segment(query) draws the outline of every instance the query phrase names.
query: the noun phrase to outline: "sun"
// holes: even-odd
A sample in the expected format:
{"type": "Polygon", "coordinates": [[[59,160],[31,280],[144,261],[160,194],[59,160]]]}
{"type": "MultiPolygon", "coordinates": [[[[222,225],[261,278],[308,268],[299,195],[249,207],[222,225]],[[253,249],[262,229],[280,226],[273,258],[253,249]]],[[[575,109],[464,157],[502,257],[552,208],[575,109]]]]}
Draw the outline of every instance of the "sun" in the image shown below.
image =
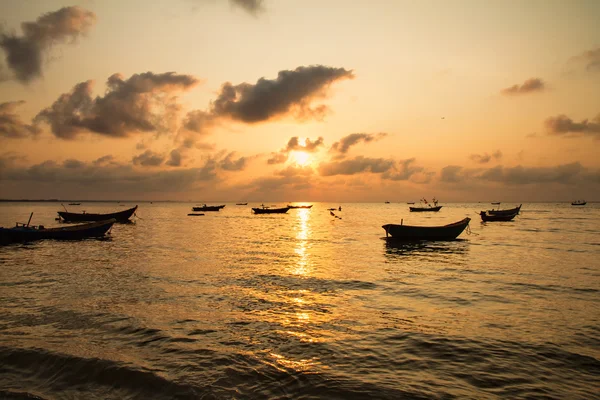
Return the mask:
{"type": "Polygon", "coordinates": [[[311,160],[310,154],[306,152],[302,151],[295,151],[291,152],[291,158],[295,164],[300,165],[298,166],[304,167],[310,164],[311,160]]]}

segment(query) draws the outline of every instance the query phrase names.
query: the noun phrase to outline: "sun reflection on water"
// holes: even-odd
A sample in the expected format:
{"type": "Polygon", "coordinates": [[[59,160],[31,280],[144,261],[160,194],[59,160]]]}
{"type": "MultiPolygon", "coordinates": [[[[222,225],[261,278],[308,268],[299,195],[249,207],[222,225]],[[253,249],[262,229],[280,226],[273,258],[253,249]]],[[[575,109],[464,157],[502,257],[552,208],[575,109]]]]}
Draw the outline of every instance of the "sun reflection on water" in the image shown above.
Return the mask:
{"type": "Polygon", "coordinates": [[[297,209],[297,217],[298,221],[296,227],[297,232],[296,239],[296,246],[294,250],[295,254],[299,257],[291,272],[292,274],[306,276],[310,275],[309,256],[310,258],[309,248],[307,244],[310,234],[310,227],[309,223],[310,217],[310,209],[297,209]]]}

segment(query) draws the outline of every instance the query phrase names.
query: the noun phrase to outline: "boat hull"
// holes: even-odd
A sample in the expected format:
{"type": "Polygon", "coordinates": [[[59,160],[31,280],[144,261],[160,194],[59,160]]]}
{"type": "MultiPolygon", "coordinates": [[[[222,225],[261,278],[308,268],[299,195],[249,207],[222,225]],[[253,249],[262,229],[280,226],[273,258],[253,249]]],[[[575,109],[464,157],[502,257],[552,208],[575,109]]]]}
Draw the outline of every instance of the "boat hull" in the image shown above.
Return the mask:
{"type": "Polygon", "coordinates": [[[288,205],[287,207],[290,209],[308,209],[312,208],[313,205],[301,205],[303,206],[288,205]]]}
{"type": "Polygon", "coordinates": [[[483,222],[503,222],[512,221],[517,214],[518,216],[518,212],[516,213],[505,215],[490,215],[483,211],[479,213],[483,222]]]}
{"type": "Polygon", "coordinates": [[[443,206],[438,206],[434,207],[409,207],[410,211],[413,212],[435,212],[439,211],[442,207],[443,206]]]}
{"type": "Polygon", "coordinates": [[[289,207],[286,207],[282,208],[252,208],[253,212],[256,214],[281,214],[286,213],[289,209],[289,207]]]}
{"type": "Polygon", "coordinates": [[[574,202],[570,204],[573,206],[583,206],[587,204],[586,202],[574,202]]]}
{"type": "Polygon", "coordinates": [[[93,222],[106,221],[114,218],[118,222],[127,222],[135,212],[138,207],[137,205],[130,209],[118,212],[105,214],[85,213],[74,213],[63,211],[58,211],[59,216],[63,222],[93,222]]]}
{"type": "Polygon", "coordinates": [[[382,226],[385,230],[387,235],[391,236],[393,239],[405,241],[420,241],[424,240],[433,241],[455,240],[467,227],[471,219],[468,217],[460,221],[450,224],[442,226],[413,226],[407,225],[387,224],[382,226]]]}
{"type": "Polygon", "coordinates": [[[522,204],[512,209],[502,210],[488,210],[487,213],[489,215],[510,215],[514,214],[516,215],[520,213],[520,211],[522,204]]]}
{"type": "Polygon", "coordinates": [[[218,211],[226,206],[224,205],[221,205],[217,206],[209,206],[195,207],[191,208],[196,212],[205,211],[218,211]]]}
{"type": "Polygon", "coordinates": [[[0,228],[0,244],[21,243],[47,239],[60,240],[79,240],[89,238],[94,238],[103,237],[117,220],[113,219],[90,223],[57,228],[37,228],[20,226],[12,228],[0,228]]]}

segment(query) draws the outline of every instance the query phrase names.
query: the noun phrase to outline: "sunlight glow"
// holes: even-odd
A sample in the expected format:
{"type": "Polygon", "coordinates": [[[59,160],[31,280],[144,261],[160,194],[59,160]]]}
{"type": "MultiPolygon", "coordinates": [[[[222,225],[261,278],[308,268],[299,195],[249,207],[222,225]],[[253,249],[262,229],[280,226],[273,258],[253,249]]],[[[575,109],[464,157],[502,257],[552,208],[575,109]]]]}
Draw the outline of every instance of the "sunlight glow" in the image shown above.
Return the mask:
{"type": "Polygon", "coordinates": [[[309,153],[302,151],[292,151],[291,154],[291,158],[295,164],[300,165],[298,166],[304,167],[310,164],[311,162],[311,158],[309,153]]]}

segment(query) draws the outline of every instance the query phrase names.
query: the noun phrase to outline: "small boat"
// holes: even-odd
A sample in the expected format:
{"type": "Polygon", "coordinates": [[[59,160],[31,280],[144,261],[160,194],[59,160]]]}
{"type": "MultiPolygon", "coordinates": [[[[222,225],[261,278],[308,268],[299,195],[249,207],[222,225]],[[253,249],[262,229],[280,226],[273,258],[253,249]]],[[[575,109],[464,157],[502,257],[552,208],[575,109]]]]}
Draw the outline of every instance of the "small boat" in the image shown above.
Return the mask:
{"type": "Polygon", "coordinates": [[[103,214],[91,213],[86,213],[85,211],[82,213],[73,213],[65,211],[58,211],[59,218],[64,222],[91,222],[104,221],[114,219],[118,222],[127,222],[132,215],[134,214],[138,207],[137,204],[135,207],[125,210],[119,212],[103,214]]]}
{"type": "Polygon", "coordinates": [[[206,214],[202,213],[189,213],[186,215],[191,216],[203,216],[206,214]]]}
{"type": "Polygon", "coordinates": [[[286,213],[289,209],[289,207],[277,208],[270,208],[266,206],[263,205],[262,208],[252,208],[252,209],[255,214],[267,214],[282,213],[286,213]]]}
{"type": "Polygon", "coordinates": [[[207,206],[205,203],[203,206],[199,207],[193,207],[192,210],[196,212],[199,211],[218,211],[223,208],[225,207],[225,205],[211,206],[207,206]]]}
{"type": "Polygon", "coordinates": [[[42,225],[37,226],[21,223],[17,223],[15,227],[11,228],[4,228],[0,227],[0,244],[20,243],[46,239],[63,240],[79,240],[87,238],[94,238],[103,237],[117,221],[113,218],[108,220],[64,227],[52,228],[46,228],[42,225]]]}
{"type": "Polygon", "coordinates": [[[410,211],[413,212],[435,212],[439,211],[442,207],[443,206],[437,206],[433,207],[409,207],[410,211]]]}
{"type": "Polygon", "coordinates": [[[488,210],[487,213],[489,215],[508,215],[515,214],[515,215],[519,214],[522,204],[518,205],[520,206],[511,209],[501,210],[488,210]]]}
{"type": "Polygon", "coordinates": [[[240,206],[249,204],[247,203],[236,203],[236,205],[240,206]]]}
{"type": "Polygon", "coordinates": [[[412,205],[416,203],[413,202],[407,202],[408,205],[412,205]]]}
{"type": "Polygon", "coordinates": [[[499,205],[502,203],[498,202],[493,202],[490,204],[495,205],[499,205]]]}
{"type": "Polygon", "coordinates": [[[385,201],[385,204],[390,204],[390,202],[389,201],[385,201]]]}
{"type": "Polygon", "coordinates": [[[313,205],[288,205],[286,206],[290,209],[308,209],[312,208],[313,205]]]}
{"type": "Polygon", "coordinates": [[[514,218],[518,213],[509,214],[491,215],[485,211],[481,211],[480,214],[481,218],[483,222],[489,222],[502,221],[504,222],[513,220],[514,218]]]}
{"type": "Polygon", "coordinates": [[[79,205],[82,203],[70,203],[67,205],[79,205]]]}
{"type": "Polygon", "coordinates": [[[571,205],[576,206],[582,206],[587,204],[588,203],[584,200],[576,200],[571,203],[571,205]]]}
{"type": "Polygon", "coordinates": [[[435,240],[454,240],[463,232],[468,225],[471,219],[468,217],[460,221],[446,225],[440,226],[414,226],[399,224],[387,224],[382,226],[386,232],[386,237],[391,236],[393,239],[406,241],[435,240]]]}

